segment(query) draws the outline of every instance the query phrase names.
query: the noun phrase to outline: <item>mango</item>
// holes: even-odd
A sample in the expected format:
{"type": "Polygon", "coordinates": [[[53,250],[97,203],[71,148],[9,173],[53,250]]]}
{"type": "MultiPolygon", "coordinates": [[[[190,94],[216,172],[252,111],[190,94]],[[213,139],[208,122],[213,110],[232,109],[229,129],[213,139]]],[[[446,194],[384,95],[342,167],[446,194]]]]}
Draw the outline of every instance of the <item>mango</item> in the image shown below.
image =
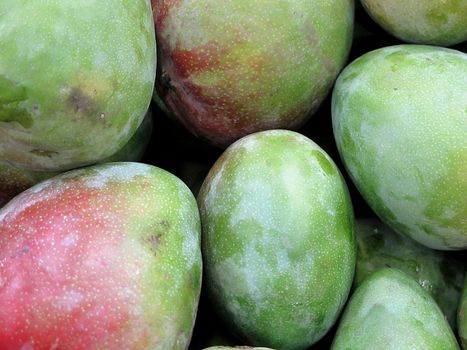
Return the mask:
{"type": "Polygon", "coordinates": [[[355,291],[346,307],[330,350],[350,349],[355,350],[366,350],[370,349],[389,350],[409,349],[416,350],[459,350],[456,339],[442,312],[429,294],[411,277],[399,270],[387,268],[378,271],[373,274],[355,291]]]}
{"type": "Polygon", "coordinates": [[[158,94],[170,112],[192,133],[220,147],[225,147],[243,136],[261,130],[282,128],[295,129],[302,125],[318,107],[330,89],[337,75],[345,63],[351,45],[354,13],[354,0],[175,0],[152,0],[156,30],[160,71],[156,83],[158,94]]]}
{"type": "Polygon", "coordinates": [[[450,46],[467,40],[467,2],[459,0],[447,0],[443,1],[431,0],[405,1],[403,0],[361,0],[362,5],[371,17],[382,27],[388,32],[398,38],[407,42],[444,46],[450,46]]]}
{"type": "MultiPolygon", "coordinates": [[[[0,208],[15,196],[36,184],[44,180],[58,175],[61,172],[53,172],[35,171],[16,167],[6,163],[0,162],[0,208]]],[[[152,116],[149,111],[135,133],[123,148],[113,155],[98,162],[103,163],[125,161],[129,161],[136,162],[141,160],[151,137],[152,129],[152,116]]]]}
{"type": "Polygon", "coordinates": [[[17,196],[0,210],[0,349],[54,349],[89,350],[93,349],[170,350],[187,349],[190,341],[200,293],[201,273],[200,220],[195,198],[186,186],[172,174],[153,166],[137,163],[109,163],[68,172],[38,184],[17,196]]]}
{"type": "Polygon", "coordinates": [[[205,270],[206,287],[208,298],[235,335],[246,344],[281,349],[306,349],[321,338],[335,322],[348,296],[354,273],[356,252],[353,211],[345,182],[333,161],[319,146],[305,136],[292,131],[274,130],[255,133],[240,139],[226,149],[210,170],[202,186],[198,197],[202,226],[202,248],[205,270]]]}
{"type": "Polygon", "coordinates": [[[0,161],[25,169],[37,171],[62,171],[95,163],[115,153],[127,143],[143,119],[151,99],[154,86],[156,58],[154,26],[150,0],[104,0],[100,1],[70,0],[33,1],[23,0],[1,0],[0,8],[0,161]]]}
{"type": "Polygon", "coordinates": [[[399,45],[375,50],[360,57],[346,67],[337,80],[332,98],[332,114],[334,134],[339,152],[350,176],[364,198],[379,217],[393,229],[433,249],[452,250],[467,249],[467,80],[460,77],[467,77],[467,55],[456,50],[420,45],[399,45]]]}
{"type": "Polygon", "coordinates": [[[457,328],[457,310],[462,289],[465,269],[463,263],[449,256],[446,252],[436,251],[421,245],[408,237],[398,234],[377,219],[356,219],[357,260],[354,284],[356,288],[374,272],[385,267],[397,268],[414,278],[435,300],[447,318],[452,328],[457,328]]]}

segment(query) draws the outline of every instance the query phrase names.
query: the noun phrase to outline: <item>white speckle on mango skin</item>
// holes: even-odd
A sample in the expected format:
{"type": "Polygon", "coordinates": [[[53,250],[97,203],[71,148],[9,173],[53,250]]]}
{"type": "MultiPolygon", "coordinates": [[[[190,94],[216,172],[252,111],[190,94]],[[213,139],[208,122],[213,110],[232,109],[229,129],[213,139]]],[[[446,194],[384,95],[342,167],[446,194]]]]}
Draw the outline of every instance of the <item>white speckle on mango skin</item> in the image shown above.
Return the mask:
{"type": "Polygon", "coordinates": [[[251,344],[261,344],[275,348],[294,349],[306,348],[322,337],[335,321],[347,297],[353,276],[356,250],[353,233],[353,213],[346,187],[338,170],[332,161],[315,143],[298,133],[282,130],[272,130],[249,135],[232,144],[221,156],[208,174],[198,197],[203,229],[203,249],[208,289],[215,303],[233,330],[251,344]]]}
{"type": "Polygon", "coordinates": [[[418,45],[400,45],[381,49],[365,54],[347,66],[336,82],[332,100],[332,113],[334,134],[339,151],[349,174],[367,202],[381,219],[398,232],[406,234],[420,243],[435,249],[462,249],[467,247],[467,151],[467,80],[459,78],[467,75],[467,55],[455,50],[418,45]]]}

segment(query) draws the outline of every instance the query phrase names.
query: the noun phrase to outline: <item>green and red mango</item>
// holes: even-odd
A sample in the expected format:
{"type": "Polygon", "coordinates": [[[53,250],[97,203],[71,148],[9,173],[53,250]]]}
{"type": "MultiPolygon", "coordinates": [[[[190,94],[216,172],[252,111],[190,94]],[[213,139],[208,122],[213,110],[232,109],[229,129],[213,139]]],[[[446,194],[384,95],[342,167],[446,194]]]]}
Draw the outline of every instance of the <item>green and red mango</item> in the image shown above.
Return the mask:
{"type": "Polygon", "coordinates": [[[298,128],[316,110],[330,89],[338,73],[345,63],[350,47],[352,36],[354,5],[352,0],[261,0],[257,1],[243,0],[152,0],[158,46],[160,73],[157,78],[156,87],[160,97],[172,114],[193,133],[219,146],[226,146],[241,137],[256,131],[281,128],[298,128]]]}
{"type": "Polygon", "coordinates": [[[201,286],[200,220],[196,201],[187,187],[173,175],[153,166],[136,163],[112,163],[72,171],[43,182],[22,193],[7,204],[0,212],[0,349],[80,349],[185,350],[190,342],[201,286]]]}

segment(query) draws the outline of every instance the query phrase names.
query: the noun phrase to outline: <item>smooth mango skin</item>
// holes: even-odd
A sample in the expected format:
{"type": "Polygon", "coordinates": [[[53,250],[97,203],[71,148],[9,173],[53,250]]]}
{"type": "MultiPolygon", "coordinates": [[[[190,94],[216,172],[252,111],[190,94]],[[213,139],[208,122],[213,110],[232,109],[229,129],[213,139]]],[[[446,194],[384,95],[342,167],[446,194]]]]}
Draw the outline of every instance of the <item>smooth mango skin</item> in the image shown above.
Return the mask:
{"type": "MultiPolygon", "coordinates": [[[[6,163],[0,162],[0,208],[15,196],[36,184],[42,181],[58,175],[61,172],[51,172],[37,171],[26,169],[16,167],[6,163]]],[[[141,160],[151,137],[153,125],[152,120],[152,114],[148,112],[135,133],[123,148],[113,155],[100,161],[101,165],[104,163],[126,161],[137,162],[141,160]]]]}
{"type": "Polygon", "coordinates": [[[454,330],[457,326],[457,311],[462,290],[465,270],[463,263],[452,258],[445,252],[433,250],[424,246],[405,236],[398,234],[377,219],[356,219],[357,259],[354,286],[357,287],[375,271],[387,267],[397,268],[414,278],[436,301],[454,330]]]}
{"type": "Polygon", "coordinates": [[[467,349],[467,278],[465,278],[463,291],[462,294],[458,312],[458,325],[459,335],[461,342],[462,348],[465,350],[467,349]]]}
{"type": "Polygon", "coordinates": [[[283,349],[306,349],[323,336],[335,322],[347,298],[354,274],[356,249],[354,234],[354,217],[346,185],[331,158],[311,140],[295,132],[282,130],[260,132],[244,137],[227,148],[208,173],[198,196],[202,227],[202,248],[207,292],[215,307],[233,332],[243,340],[245,344],[283,349]]]}
{"type": "Polygon", "coordinates": [[[150,0],[53,0],[47,1],[1,0],[0,8],[0,160],[21,168],[39,171],[61,171],[95,163],[115,153],[125,145],[141,123],[150,103],[155,79],[155,37],[150,0]]]}
{"type": "Polygon", "coordinates": [[[467,249],[467,79],[460,78],[467,76],[467,55],[455,50],[419,45],[399,45],[376,50],[363,55],[346,67],[337,80],[332,99],[333,130],[339,152],[353,181],[369,205],[383,221],[396,231],[407,235],[422,244],[435,249],[450,250],[467,249]]]}
{"type": "Polygon", "coordinates": [[[362,5],[370,16],[382,27],[391,34],[402,40],[413,43],[446,46],[454,45],[467,40],[467,2],[462,0],[421,0],[415,1],[393,0],[361,0],[362,5]]]}
{"type": "Polygon", "coordinates": [[[431,296],[411,277],[399,270],[386,268],[378,271],[371,275],[356,291],[351,297],[342,317],[330,350],[399,350],[403,349],[420,350],[454,350],[459,349],[456,339],[443,314],[431,296]]]}
{"type": "Polygon", "coordinates": [[[159,54],[159,65],[161,72],[157,78],[156,87],[160,97],[172,114],[194,134],[216,145],[224,147],[241,137],[260,130],[284,128],[293,129],[303,124],[318,107],[328,92],[346,60],[351,45],[354,13],[354,1],[349,0],[152,0],[159,54]]]}
{"type": "Polygon", "coordinates": [[[201,270],[200,221],[196,201],[189,189],[174,175],[153,166],[137,163],[111,163],[68,172],[40,183],[16,197],[0,211],[0,349],[14,349],[121,350],[176,350],[187,349],[191,336],[201,288],[201,270]]]}

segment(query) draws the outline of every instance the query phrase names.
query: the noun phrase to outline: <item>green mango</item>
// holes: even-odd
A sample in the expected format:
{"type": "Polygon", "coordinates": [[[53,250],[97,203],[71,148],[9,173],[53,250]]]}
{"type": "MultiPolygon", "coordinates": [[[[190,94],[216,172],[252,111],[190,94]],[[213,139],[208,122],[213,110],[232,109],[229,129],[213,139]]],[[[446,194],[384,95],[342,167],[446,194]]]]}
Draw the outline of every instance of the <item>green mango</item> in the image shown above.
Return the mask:
{"type": "Polygon", "coordinates": [[[436,301],[448,320],[453,329],[457,327],[457,310],[463,285],[464,267],[462,263],[452,258],[445,252],[433,250],[419,244],[406,236],[400,235],[377,219],[360,219],[356,221],[357,255],[357,261],[354,282],[355,287],[359,286],[374,272],[382,268],[388,267],[400,269],[415,279],[436,301]]]}
{"type": "Polygon", "coordinates": [[[260,132],[244,137],[227,148],[208,173],[198,196],[202,225],[202,245],[207,292],[215,307],[233,332],[247,344],[283,349],[305,349],[320,339],[335,322],[348,296],[354,273],[356,249],[354,234],[354,216],[346,185],[338,169],[330,157],[311,140],[296,132],[281,130],[260,132]]]}
{"type": "MultiPolygon", "coordinates": [[[[0,161],[0,208],[15,196],[36,184],[44,180],[58,175],[61,172],[54,172],[36,171],[17,167],[0,161]]],[[[135,133],[123,148],[113,155],[98,162],[103,163],[125,161],[131,161],[136,162],[141,160],[151,137],[152,131],[152,116],[149,110],[145,117],[135,133]]]]}
{"type": "Polygon", "coordinates": [[[466,316],[467,310],[467,278],[465,278],[463,291],[460,304],[459,306],[458,315],[458,323],[459,335],[463,349],[466,350],[467,348],[467,314],[466,316]]]}
{"type": "Polygon", "coordinates": [[[339,152],[350,176],[364,198],[379,217],[394,230],[407,235],[422,244],[434,249],[453,250],[467,248],[467,111],[467,72],[467,55],[456,50],[420,45],[399,45],[380,49],[364,54],[345,68],[336,82],[332,98],[332,114],[334,134],[339,152]]]}
{"type": "Polygon", "coordinates": [[[149,105],[154,87],[156,58],[154,23],[149,0],[51,0],[45,1],[1,0],[0,8],[0,161],[25,169],[37,171],[61,171],[95,163],[115,153],[125,145],[139,126],[149,105]]]}
{"type": "Polygon", "coordinates": [[[361,0],[363,6],[370,16],[389,33],[405,41],[414,43],[446,46],[450,46],[467,40],[467,2],[460,0],[447,0],[443,1],[425,0],[412,1],[396,0],[361,0]]]}
{"type": "Polygon", "coordinates": [[[368,350],[372,349],[385,350],[400,350],[404,349],[419,350],[459,350],[456,339],[443,314],[434,300],[412,277],[397,269],[386,268],[379,270],[373,274],[355,291],[345,309],[330,350],[368,350]]]}

